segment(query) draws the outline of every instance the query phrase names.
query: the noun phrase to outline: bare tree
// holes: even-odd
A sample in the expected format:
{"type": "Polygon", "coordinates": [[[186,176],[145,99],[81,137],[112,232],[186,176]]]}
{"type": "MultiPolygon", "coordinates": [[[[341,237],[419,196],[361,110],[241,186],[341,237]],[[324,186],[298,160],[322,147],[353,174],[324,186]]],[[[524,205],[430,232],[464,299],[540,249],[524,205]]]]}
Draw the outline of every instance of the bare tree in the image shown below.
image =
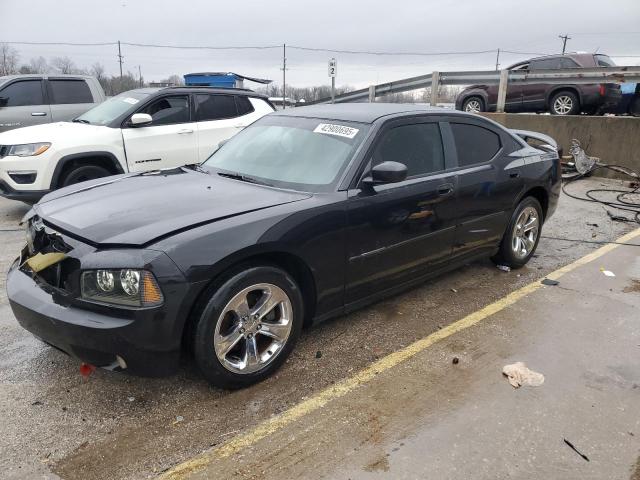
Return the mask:
{"type": "Polygon", "coordinates": [[[29,66],[31,73],[40,74],[44,74],[49,72],[49,66],[46,59],[42,56],[38,56],[40,57],[30,59],[29,66]]]}
{"type": "Polygon", "coordinates": [[[163,80],[161,82],[179,86],[184,84],[184,80],[181,76],[174,74],[163,80]]]}
{"type": "Polygon", "coordinates": [[[0,43],[0,76],[13,74],[18,73],[18,69],[19,55],[17,50],[9,45],[4,43],[0,43]]]}
{"type": "Polygon", "coordinates": [[[76,70],[75,63],[67,56],[62,57],[54,57],[50,63],[63,74],[68,74],[72,73],[76,70]]]}

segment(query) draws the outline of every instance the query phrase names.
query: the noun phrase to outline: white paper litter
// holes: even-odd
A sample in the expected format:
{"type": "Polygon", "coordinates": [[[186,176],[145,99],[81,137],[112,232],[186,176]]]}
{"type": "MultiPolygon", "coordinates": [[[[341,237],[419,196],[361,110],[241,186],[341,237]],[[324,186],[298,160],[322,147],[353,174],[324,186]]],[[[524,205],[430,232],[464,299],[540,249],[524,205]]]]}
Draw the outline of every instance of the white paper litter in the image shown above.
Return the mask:
{"type": "Polygon", "coordinates": [[[516,362],[516,363],[504,366],[502,373],[507,377],[509,382],[514,388],[518,388],[523,385],[534,386],[541,386],[544,382],[544,375],[540,373],[531,370],[522,362],[516,362]]]}

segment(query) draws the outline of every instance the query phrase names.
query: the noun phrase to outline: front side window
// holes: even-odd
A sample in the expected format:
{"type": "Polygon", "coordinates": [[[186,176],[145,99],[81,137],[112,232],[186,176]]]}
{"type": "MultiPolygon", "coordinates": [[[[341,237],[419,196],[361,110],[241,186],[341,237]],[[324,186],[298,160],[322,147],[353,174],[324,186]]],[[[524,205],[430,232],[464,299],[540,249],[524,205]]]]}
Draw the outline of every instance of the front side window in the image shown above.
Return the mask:
{"type": "Polygon", "coordinates": [[[85,80],[49,80],[50,91],[52,98],[50,104],[74,104],[93,103],[93,97],[85,80]]]}
{"type": "Polygon", "coordinates": [[[395,127],[384,133],[374,152],[372,160],[372,167],[386,161],[392,161],[402,163],[407,167],[407,177],[423,175],[444,170],[445,164],[443,147],[439,125],[435,123],[423,123],[395,127]]]}
{"type": "Polygon", "coordinates": [[[152,126],[169,125],[189,122],[190,118],[189,99],[188,95],[175,95],[177,96],[163,97],[153,102],[138,112],[149,114],[152,118],[152,126]]]}
{"type": "Polygon", "coordinates": [[[42,105],[45,103],[43,97],[40,80],[26,80],[12,83],[0,91],[0,98],[4,99],[3,104],[8,107],[42,105]]]}
{"type": "Polygon", "coordinates": [[[206,121],[231,118],[239,116],[238,115],[235,98],[231,95],[220,95],[198,94],[196,97],[196,115],[197,121],[206,121]]]}
{"type": "Polygon", "coordinates": [[[561,58],[560,61],[560,68],[580,68],[580,66],[573,60],[569,58],[561,58]]]}
{"type": "Polygon", "coordinates": [[[458,165],[462,167],[488,162],[497,154],[501,147],[500,136],[494,132],[486,128],[470,124],[454,123],[450,123],[453,134],[457,153],[458,165]]]}
{"type": "Polygon", "coordinates": [[[365,137],[369,129],[369,125],[352,122],[307,118],[265,116],[233,137],[209,158],[202,166],[213,173],[230,172],[250,177],[274,186],[312,192],[325,192],[332,191],[351,160],[354,153],[365,137]]]}

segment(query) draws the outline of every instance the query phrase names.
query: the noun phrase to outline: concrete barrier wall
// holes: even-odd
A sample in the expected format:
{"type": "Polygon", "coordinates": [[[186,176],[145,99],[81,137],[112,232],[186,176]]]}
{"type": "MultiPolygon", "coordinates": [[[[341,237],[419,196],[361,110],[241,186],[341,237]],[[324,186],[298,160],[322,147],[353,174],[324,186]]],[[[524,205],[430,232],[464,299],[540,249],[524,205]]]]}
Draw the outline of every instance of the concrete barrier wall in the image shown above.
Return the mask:
{"type": "MultiPolygon", "coordinates": [[[[529,130],[547,134],[553,138],[562,146],[564,155],[569,155],[570,142],[574,138],[578,139],[588,155],[599,157],[603,163],[621,165],[640,172],[640,118],[630,117],[566,116],[526,114],[483,113],[483,115],[509,128],[529,130]]],[[[600,169],[595,174],[601,176],[625,178],[607,169],[600,169]]]]}

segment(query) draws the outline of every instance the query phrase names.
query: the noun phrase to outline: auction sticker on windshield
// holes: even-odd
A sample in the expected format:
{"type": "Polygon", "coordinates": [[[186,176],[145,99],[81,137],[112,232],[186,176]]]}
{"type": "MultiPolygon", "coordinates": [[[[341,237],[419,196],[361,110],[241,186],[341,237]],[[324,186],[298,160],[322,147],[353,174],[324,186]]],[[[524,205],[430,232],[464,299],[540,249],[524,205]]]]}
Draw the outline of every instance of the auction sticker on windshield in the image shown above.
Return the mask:
{"type": "Polygon", "coordinates": [[[139,100],[129,97],[125,97],[127,98],[123,98],[122,101],[128,103],[132,105],[136,104],[140,101],[139,100]]]}
{"type": "Polygon", "coordinates": [[[353,139],[359,131],[359,129],[341,125],[320,123],[314,130],[313,133],[322,133],[326,134],[339,136],[351,139],[353,139]]]}

